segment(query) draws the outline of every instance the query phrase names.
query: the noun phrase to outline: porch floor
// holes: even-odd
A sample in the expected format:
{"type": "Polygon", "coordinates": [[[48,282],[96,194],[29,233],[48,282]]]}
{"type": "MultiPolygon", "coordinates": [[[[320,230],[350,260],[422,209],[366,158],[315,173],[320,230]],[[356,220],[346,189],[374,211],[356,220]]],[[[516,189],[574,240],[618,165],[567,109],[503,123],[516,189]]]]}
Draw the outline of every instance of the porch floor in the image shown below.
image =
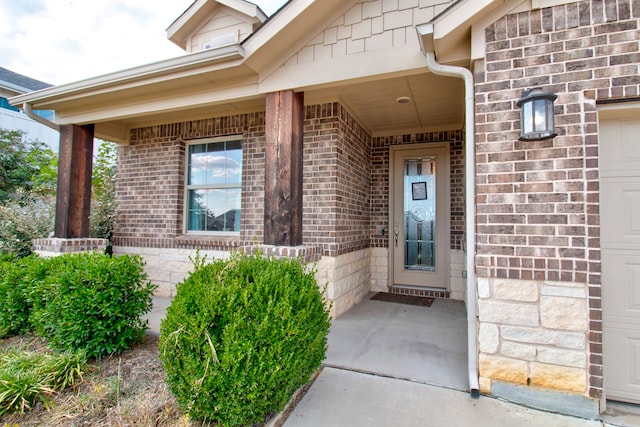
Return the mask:
{"type": "Polygon", "coordinates": [[[324,365],[388,377],[409,380],[420,383],[436,385],[458,390],[468,390],[466,311],[464,302],[437,298],[430,307],[425,307],[371,300],[369,295],[360,303],[333,321],[328,338],[328,350],[324,365]]]}

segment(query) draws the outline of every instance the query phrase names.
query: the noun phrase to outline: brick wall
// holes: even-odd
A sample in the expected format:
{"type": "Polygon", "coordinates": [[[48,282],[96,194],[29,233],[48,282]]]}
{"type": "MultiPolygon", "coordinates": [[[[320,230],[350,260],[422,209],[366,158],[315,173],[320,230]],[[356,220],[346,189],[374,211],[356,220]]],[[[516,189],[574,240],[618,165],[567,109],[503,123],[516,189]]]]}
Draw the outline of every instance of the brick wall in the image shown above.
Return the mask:
{"type": "MultiPolygon", "coordinates": [[[[117,194],[118,204],[118,219],[114,241],[117,246],[136,247],[229,249],[263,241],[264,193],[264,112],[158,126],[132,130],[130,145],[119,149],[117,194]],[[185,143],[194,139],[239,134],[243,136],[243,184],[241,230],[240,237],[218,237],[183,235],[185,143]]],[[[333,256],[367,248],[369,244],[370,202],[371,178],[370,137],[339,103],[331,103],[306,107],[304,147],[303,216],[303,241],[305,245],[321,245],[326,256],[333,256]]]]}
{"type": "Polygon", "coordinates": [[[364,130],[339,103],[331,103],[306,107],[304,147],[303,220],[303,241],[307,244],[322,244],[326,256],[335,256],[366,248],[369,244],[370,200],[371,181],[370,138],[364,130]]]}
{"type": "Polygon", "coordinates": [[[583,284],[588,293],[588,338],[589,370],[588,395],[597,399],[602,394],[602,369],[599,236],[598,154],[596,102],[614,98],[637,97],[640,92],[640,52],[638,54],[640,2],[624,0],[594,1],[579,2],[507,16],[486,29],[486,62],[476,65],[477,177],[478,243],[477,270],[479,277],[519,280],[554,281],[583,284]],[[536,142],[519,142],[519,113],[516,104],[523,90],[536,85],[559,95],[555,107],[557,138],[536,142]]]}
{"type": "Polygon", "coordinates": [[[388,247],[389,243],[389,147],[393,145],[450,142],[451,208],[451,250],[462,250],[464,242],[464,146],[462,138],[463,131],[446,131],[387,137],[381,137],[373,138],[371,153],[372,170],[371,201],[371,223],[370,228],[371,240],[370,247],[388,247]],[[385,236],[381,235],[383,226],[385,230],[385,236]]]}
{"type": "Polygon", "coordinates": [[[137,129],[132,130],[130,146],[119,147],[116,192],[118,211],[114,240],[116,246],[140,247],[228,249],[256,241],[263,242],[264,156],[264,112],[217,118],[137,129]],[[191,235],[183,236],[183,219],[185,156],[185,144],[188,140],[218,136],[239,134],[243,136],[243,182],[241,232],[238,238],[205,238],[191,235]]]}

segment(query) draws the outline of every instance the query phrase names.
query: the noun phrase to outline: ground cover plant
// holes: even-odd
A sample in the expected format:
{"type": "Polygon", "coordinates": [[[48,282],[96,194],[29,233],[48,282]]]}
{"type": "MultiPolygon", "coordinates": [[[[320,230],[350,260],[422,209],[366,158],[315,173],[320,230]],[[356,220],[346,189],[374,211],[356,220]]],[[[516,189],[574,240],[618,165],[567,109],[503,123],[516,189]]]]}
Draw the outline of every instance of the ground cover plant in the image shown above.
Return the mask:
{"type": "Polygon", "coordinates": [[[262,422],[272,414],[282,409],[296,390],[307,383],[318,368],[325,356],[329,326],[329,314],[317,285],[313,271],[309,271],[297,260],[275,260],[256,255],[236,255],[227,260],[219,260],[208,264],[196,258],[194,272],[177,286],[177,292],[161,325],[160,355],[167,377],[167,383],[184,412],[195,419],[205,420],[221,426],[249,425],[262,422]]]}
{"type": "Polygon", "coordinates": [[[31,409],[39,402],[47,406],[53,393],[73,385],[82,378],[87,360],[86,354],[82,351],[70,353],[56,353],[48,351],[32,351],[26,348],[19,346],[0,349],[0,417],[8,412],[17,412],[22,413],[31,409]]]}
{"type": "MultiPolygon", "coordinates": [[[[190,421],[186,415],[180,411],[174,397],[165,384],[165,374],[158,356],[158,337],[147,335],[142,342],[123,352],[98,360],[89,361],[81,378],[66,389],[47,396],[48,404],[36,402],[31,410],[22,413],[14,411],[0,415],[0,427],[39,427],[44,426],[67,427],[87,426],[96,427],[130,426],[147,427],[199,427],[201,423],[190,421]]],[[[13,348],[25,349],[30,352],[51,352],[45,340],[33,335],[23,335],[0,339],[0,352],[13,348]]]]}

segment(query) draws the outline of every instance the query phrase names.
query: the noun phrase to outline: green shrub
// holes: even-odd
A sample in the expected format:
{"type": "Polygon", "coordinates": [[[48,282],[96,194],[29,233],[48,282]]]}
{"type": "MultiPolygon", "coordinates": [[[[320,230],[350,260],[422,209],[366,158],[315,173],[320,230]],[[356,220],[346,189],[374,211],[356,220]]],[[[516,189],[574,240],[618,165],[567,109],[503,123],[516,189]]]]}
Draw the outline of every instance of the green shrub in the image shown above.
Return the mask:
{"type": "Polygon", "coordinates": [[[312,271],[307,271],[299,261],[264,259],[260,255],[246,256],[236,254],[228,261],[218,261],[205,265],[197,260],[194,272],[177,287],[177,293],[161,325],[160,356],[167,375],[167,383],[181,406],[193,418],[211,421],[223,426],[245,425],[262,421],[271,414],[282,409],[296,390],[307,383],[326,355],[326,337],[330,326],[329,316],[312,271]]]}
{"type": "Polygon", "coordinates": [[[9,260],[0,263],[0,308],[0,338],[8,336],[23,334],[31,330],[30,317],[33,305],[30,288],[48,274],[48,268],[43,260],[36,257],[31,256],[26,258],[9,260]]]}
{"type": "Polygon", "coordinates": [[[18,257],[26,257],[32,253],[32,239],[45,238],[54,230],[55,202],[54,196],[30,193],[21,195],[20,199],[7,201],[0,205],[0,254],[12,254],[18,257]]]}
{"type": "Polygon", "coordinates": [[[111,257],[105,254],[85,253],[62,256],[52,259],[51,274],[43,281],[32,287],[33,312],[31,319],[37,333],[47,339],[53,348],[66,351],[84,350],[90,358],[100,358],[110,354],[122,352],[142,340],[148,322],[142,320],[142,316],[151,309],[154,286],[147,279],[142,258],[138,256],[129,256],[111,257]],[[48,296],[40,299],[34,294],[48,296]]]}

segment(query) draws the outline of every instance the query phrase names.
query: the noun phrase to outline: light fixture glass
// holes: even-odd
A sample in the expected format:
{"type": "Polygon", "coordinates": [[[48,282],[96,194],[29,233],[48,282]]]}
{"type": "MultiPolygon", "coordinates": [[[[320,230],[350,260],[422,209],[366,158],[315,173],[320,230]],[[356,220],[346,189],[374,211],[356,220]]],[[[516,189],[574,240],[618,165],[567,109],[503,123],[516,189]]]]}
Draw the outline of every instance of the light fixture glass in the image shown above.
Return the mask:
{"type": "Polygon", "coordinates": [[[534,88],[523,92],[522,98],[517,101],[517,105],[521,110],[521,129],[520,140],[526,141],[543,140],[555,137],[557,134],[554,129],[554,102],[557,98],[557,94],[547,93],[543,92],[541,88],[534,88]]]}

